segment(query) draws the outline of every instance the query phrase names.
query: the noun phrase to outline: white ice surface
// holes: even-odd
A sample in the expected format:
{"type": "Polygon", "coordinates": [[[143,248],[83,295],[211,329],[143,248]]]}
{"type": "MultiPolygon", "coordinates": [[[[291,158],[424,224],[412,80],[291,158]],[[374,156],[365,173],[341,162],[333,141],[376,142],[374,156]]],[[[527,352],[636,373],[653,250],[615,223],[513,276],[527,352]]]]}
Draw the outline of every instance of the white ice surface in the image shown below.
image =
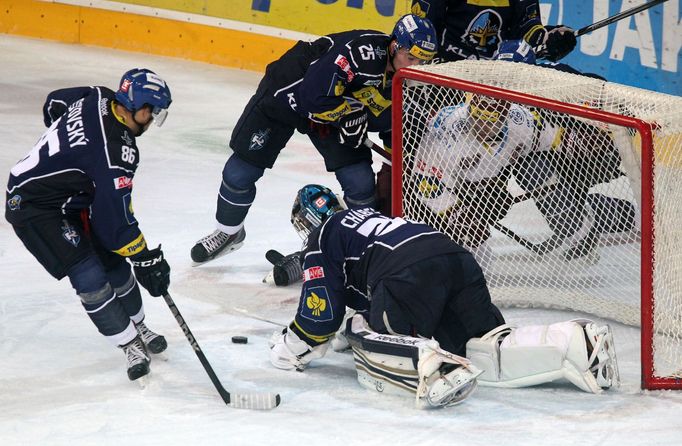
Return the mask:
{"type": "MultiPolygon", "coordinates": [[[[143,390],[126,378],[123,355],[98,334],[66,280],[55,282],[23,247],[3,218],[0,225],[0,445],[121,445],[269,445],[273,444],[324,445],[615,445],[682,445],[682,393],[665,391],[642,392],[639,388],[639,330],[614,323],[623,386],[600,395],[585,394],[564,383],[514,391],[481,388],[461,406],[439,411],[416,411],[411,399],[372,393],[357,384],[351,355],[331,352],[303,373],[275,370],[268,363],[266,341],[276,326],[244,316],[236,308],[286,324],[294,314],[299,292],[295,287],[279,289],[260,283],[269,266],[263,255],[270,247],[286,252],[298,249],[299,241],[289,225],[288,214],[295,190],[307,182],[321,182],[339,190],[334,177],[324,171],[322,160],[305,137],[295,136],[276,164],[258,184],[258,196],[246,221],[247,239],[243,249],[202,267],[192,267],[188,252],[195,241],[212,230],[216,195],[225,159],[229,134],[259,80],[259,74],[166,58],[0,35],[0,172],[7,176],[11,166],[28,152],[43,131],[41,107],[47,93],[56,88],[93,84],[114,87],[123,71],[136,66],[152,68],[170,83],[174,99],[164,128],[154,128],[138,140],[142,160],[135,179],[135,212],[149,243],[162,243],[172,270],[172,296],[224,386],[230,390],[280,392],[283,404],[268,413],[225,407],[162,299],[144,296],[148,325],[168,338],[167,361],[153,360],[149,386],[143,390]],[[240,346],[229,341],[232,335],[247,335],[250,343],[240,346]]],[[[576,314],[534,310],[503,310],[508,320],[515,324],[546,323],[572,318],[576,314]]]]}

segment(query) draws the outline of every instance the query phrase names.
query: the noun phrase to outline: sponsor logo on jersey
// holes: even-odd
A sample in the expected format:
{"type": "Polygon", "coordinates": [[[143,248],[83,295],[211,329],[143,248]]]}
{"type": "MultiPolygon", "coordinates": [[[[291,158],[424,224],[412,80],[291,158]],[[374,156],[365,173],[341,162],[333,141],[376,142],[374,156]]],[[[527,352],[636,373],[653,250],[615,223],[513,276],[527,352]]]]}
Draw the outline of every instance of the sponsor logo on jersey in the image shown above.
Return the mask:
{"type": "Polygon", "coordinates": [[[108,98],[102,98],[99,103],[100,114],[103,116],[108,116],[109,112],[108,107],[108,98]]]}
{"type": "Polygon", "coordinates": [[[7,203],[8,204],[8,208],[12,211],[18,210],[20,209],[21,197],[20,195],[15,195],[9,199],[7,203]]]}
{"type": "Polygon", "coordinates": [[[333,320],[333,313],[331,305],[329,303],[328,293],[326,287],[322,286],[320,287],[313,287],[305,290],[305,301],[304,305],[301,305],[300,315],[304,318],[319,322],[333,320]]]}
{"type": "Polygon", "coordinates": [[[525,119],[523,114],[520,110],[516,108],[512,108],[509,112],[509,117],[510,119],[514,124],[519,125],[523,124],[525,119]]]}
{"type": "Polygon", "coordinates": [[[62,220],[63,225],[61,226],[62,231],[62,235],[64,239],[75,247],[77,247],[80,241],[80,234],[76,231],[75,227],[70,224],[67,220],[62,220]]]}
{"type": "Polygon", "coordinates": [[[127,176],[123,176],[115,178],[114,177],[114,181],[115,189],[132,188],[132,178],[126,177],[127,176]]]}
{"type": "Polygon", "coordinates": [[[305,282],[317,279],[324,278],[325,277],[323,268],[320,266],[315,266],[304,270],[303,277],[304,282],[305,282]]]}
{"type": "Polygon", "coordinates": [[[351,70],[349,61],[342,55],[338,55],[334,63],[338,66],[346,73],[347,77],[347,81],[351,83],[355,76],[355,75],[352,70],[351,70]]]}
{"type": "Polygon", "coordinates": [[[249,150],[253,151],[262,149],[267,142],[268,141],[271,130],[270,128],[266,128],[268,129],[258,131],[253,133],[250,140],[249,150]]]}

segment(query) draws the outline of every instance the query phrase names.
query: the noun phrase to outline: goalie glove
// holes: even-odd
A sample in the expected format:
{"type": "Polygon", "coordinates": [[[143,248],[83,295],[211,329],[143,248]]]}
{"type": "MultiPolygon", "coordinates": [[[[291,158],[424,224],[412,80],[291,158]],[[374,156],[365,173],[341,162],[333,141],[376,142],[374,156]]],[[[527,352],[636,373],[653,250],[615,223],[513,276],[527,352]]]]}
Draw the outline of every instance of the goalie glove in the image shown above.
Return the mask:
{"type": "Polygon", "coordinates": [[[290,285],[302,280],[302,275],[301,252],[299,251],[293,253],[286,256],[275,250],[268,250],[265,255],[266,259],[273,265],[272,271],[264,278],[263,282],[268,283],[274,282],[276,286],[285,286],[290,285]]]}
{"type": "Polygon", "coordinates": [[[341,117],[338,122],[339,130],[339,142],[343,145],[348,146],[353,148],[357,148],[361,146],[367,137],[368,119],[368,114],[364,107],[353,111],[341,117]]]}
{"type": "Polygon", "coordinates": [[[562,24],[557,26],[546,26],[545,30],[537,56],[548,60],[552,62],[556,62],[566,56],[575,48],[577,41],[573,29],[562,24]]]}

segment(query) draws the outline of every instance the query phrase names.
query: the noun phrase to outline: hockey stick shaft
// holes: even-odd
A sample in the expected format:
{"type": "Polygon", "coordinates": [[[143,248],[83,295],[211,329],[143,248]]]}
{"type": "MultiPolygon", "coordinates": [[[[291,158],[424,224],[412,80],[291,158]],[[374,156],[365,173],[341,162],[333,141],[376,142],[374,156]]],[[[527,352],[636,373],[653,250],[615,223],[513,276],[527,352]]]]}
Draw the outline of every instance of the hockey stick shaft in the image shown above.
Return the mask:
{"type": "Polygon", "coordinates": [[[170,310],[186,337],[209,377],[223,400],[226,404],[236,408],[259,409],[271,409],[278,406],[280,402],[280,396],[268,393],[262,394],[232,394],[225,389],[216,375],[206,357],[170,295],[167,292],[163,297],[170,310]]]}
{"type": "Polygon", "coordinates": [[[392,165],[391,161],[391,157],[389,153],[377,144],[373,142],[369,139],[364,140],[364,145],[372,150],[381,156],[382,156],[383,160],[382,161],[389,165],[392,165]]]}
{"type": "Polygon", "coordinates": [[[579,29],[574,32],[574,36],[578,37],[611,24],[640,12],[667,1],[668,0],[653,0],[625,11],[619,13],[579,29]]]}

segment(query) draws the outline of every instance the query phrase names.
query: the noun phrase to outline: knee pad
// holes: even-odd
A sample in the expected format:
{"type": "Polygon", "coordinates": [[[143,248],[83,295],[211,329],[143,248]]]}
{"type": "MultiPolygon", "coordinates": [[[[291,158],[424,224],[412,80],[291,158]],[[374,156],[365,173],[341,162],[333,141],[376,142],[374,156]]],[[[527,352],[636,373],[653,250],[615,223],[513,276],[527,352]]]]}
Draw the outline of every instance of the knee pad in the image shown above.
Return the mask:
{"type": "Polygon", "coordinates": [[[224,192],[228,195],[227,200],[231,198],[238,200],[238,204],[250,204],[255,197],[256,190],[255,183],[261,178],[264,173],[264,169],[253,165],[243,160],[238,155],[234,154],[228,159],[225,165],[222,174],[223,179],[221,187],[221,196],[224,192]]]}
{"type": "Polygon", "coordinates": [[[375,193],[375,178],[371,163],[367,162],[362,162],[340,168],[335,171],[335,175],[343,190],[344,194],[344,200],[349,208],[366,207],[376,208],[375,193]]]}
{"type": "Polygon", "coordinates": [[[103,301],[109,298],[113,295],[113,290],[110,284],[106,273],[101,263],[98,258],[94,256],[90,256],[70,268],[67,274],[74,289],[84,304],[95,304],[103,301]]]}

